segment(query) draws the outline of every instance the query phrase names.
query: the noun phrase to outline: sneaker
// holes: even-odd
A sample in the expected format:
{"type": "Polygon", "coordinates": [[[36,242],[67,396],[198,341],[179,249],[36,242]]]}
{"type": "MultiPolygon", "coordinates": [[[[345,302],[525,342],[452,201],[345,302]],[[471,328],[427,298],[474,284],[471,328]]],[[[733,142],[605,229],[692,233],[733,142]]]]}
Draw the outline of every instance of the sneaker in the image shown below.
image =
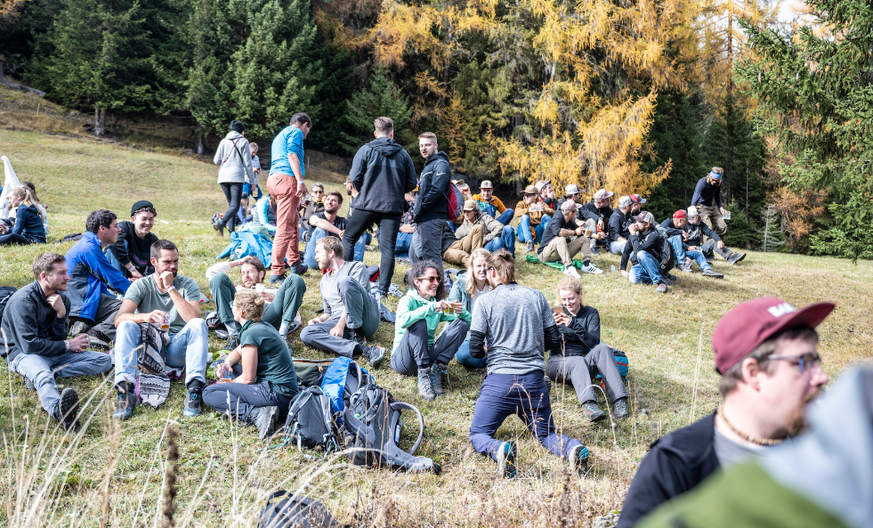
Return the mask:
{"type": "Polygon", "coordinates": [[[88,350],[98,350],[107,351],[111,348],[110,344],[112,340],[103,333],[92,328],[86,332],[89,336],[89,341],[88,350]]]}
{"type": "Polygon", "coordinates": [[[113,413],[113,419],[123,421],[130,418],[137,403],[138,399],[134,391],[134,384],[126,382],[121,382],[116,388],[118,396],[115,409],[113,413]]]}
{"type": "Polygon", "coordinates": [[[736,258],[736,262],[738,262],[742,261],[746,257],[746,253],[744,252],[740,252],[738,257],[736,258]]]}
{"type": "Polygon", "coordinates": [[[714,271],[710,268],[709,268],[705,270],[704,270],[702,274],[704,277],[708,277],[716,279],[723,279],[724,275],[720,273],[714,271]]]}
{"type": "Polygon", "coordinates": [[[446,365],[436,363],[431,368],[432,372],[434,391],[437,396],[441,395],[445,393],[444,385],[444,381],[447,381],[448,374],[446,365]]]}
{"type": "Polygon", "coordinates": [[[588,401],[582,404],[582,412],[584,417],[591,422],[596,422],[603,419],[607,416],[605,412],[600,409],[596,402],[592,401],[588,401]]]}
{"type": "Polygon", "coordinates": [[[81,334],[86,333],[89,329],[89,325],[88,325],[82,321],[76,321],[70,329],[69,334],[70,336],[75,337],[81,334]]]}
{"type": "Polygon", "coordinates": [[[668,291],[667,286],[667,284],[663,283],[658,284],[656,288],[656,292],[661,293],[665,293],[668,291]]]}
{"type": "Polygon", "coordinates": [[[692,269],[690,264],[680,264],[676,267],[682,272],[687,273],[691,273],[692,269]]]}
{"type": "Polygon", "coordinates": [[[662,277],[662,283],[671,286],[675,284],[674,281],[674,279],[670,279],[669,277],[663,276],[662,277]]]}
{"type": "Polygon", "coordinates": [[[77,393],[74,389],[68,387],[63,390],[60,395],[60,400],[56,408],[54,417],[63,427],[67,431],[77,431],[80,426],[77,416],[79,411],[79,397],[77,393]]]}
{"type": "Polygon", "coordinates": [[[615,419],[622,419],[627,417],[627,398],[619,398],[614,403],[614,415],[615,419]]]}
{"type": "Polygon", "coordinates": [[[590,248],[590,251],[592,255],[599,255],[600,253],[599,248],[594,245],[593,244],[590,248]]]}
{"type": "Polygon", "coordinates": [[[584,265],[581,269],[581,271],[585,273],[598,274],[602,274],[604,270],[601,270],[591,263],[587,264],[589,265],[584,265]]]}
{"type": "Polygon", "coordinates": [[[386,352],[384,347],[374,346],[363,346],[364,354],[368,361],[370,365],[373,369],[378,369],[385,357],[386,352]]]}
{"type": "Polygon", "coordinates": [[[742,260],[745,258],[746,254],[745,252],[740,253],[734,252],[727,258],[727,262],[731,265],[733,265],[742,260]]]}
{"type": "Polygon", "coordinates": [[[432,369],[430,368],[418,368],[418,391],[420,396],[427,401],[432,401],[436,398],[436,394],[434,390],[433,382],[432,369]]]}
{"type": "Polygon", "coordinates": [[[300,276],[305,275],[308,270],[308,268],[303,262],[299,260],[291,265],[291,270],[296,274],[300,276]]]}
{"type": "Polygon", "coordinates": [[[527,241],[526,246],[526,252],[531,253],[535,251],[535,245],[533,241],[527,241]]]}
{"type": "Polygon", "coordinates": [[[271,437],[275,431],[278,413],[278,406],[270,406],[268,407],[258,407],[251,411],[249,415],[249,421],[257,427],[259,440],[264,441],[271,437]]]}
{"type": "Polygon", "coordinates": [[[201,412],[201,406],[202,398],[201,394],[192,392],[189,390],[186,395],[183,410],[183,415],[187,417],[193,417],[200,416],[201,412]]]}
{"type": "Polygon", "coordinates": [[[589,453],[585,445],[579,444],[571,450],[569,458],[570,469],[581,477],[585,477],[588,472],[588,467],[589,453]]]}
{"type": "Polygon", "coordinates": [[[513,441],[503,442],[496,452],[496,460],[498,464],[498,472],[505,478],[515,478],[517,475],[517,444],[513,441]]]}
{"type": "Polygon", "coordinates": [[[573,265],[569,265],[571,266],[565,266],[563,272],[566,275],[575,278],[579,279],[582,277],[581,276],[573,265]]]}
{"type": "Polygon", "coordinates": [[[666,274],[666,278],[670,280],[670,281],[674,281],[678,280],[678,277],[672,274],[668,274],[670,273],[666,274]]]}

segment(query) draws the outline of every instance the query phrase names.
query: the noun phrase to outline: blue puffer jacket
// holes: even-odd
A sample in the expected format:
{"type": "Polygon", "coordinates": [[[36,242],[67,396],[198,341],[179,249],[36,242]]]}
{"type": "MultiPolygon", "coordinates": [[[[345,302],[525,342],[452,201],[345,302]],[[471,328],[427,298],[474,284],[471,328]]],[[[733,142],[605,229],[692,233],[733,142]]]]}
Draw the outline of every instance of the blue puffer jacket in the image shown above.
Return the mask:
{"type": "Polygon", "coordinates": [[[93,321],[99,305],[101,294],[109,294],[109,287],[125,294],[131,284],[118,270],[111,265],[101,248],[101,242],[95,234],[87,230],[83,236],[66,254],[66,262],[71,279],[68,283],[67,295],[71,303],[71,309],[68,315],[93,321]]]}

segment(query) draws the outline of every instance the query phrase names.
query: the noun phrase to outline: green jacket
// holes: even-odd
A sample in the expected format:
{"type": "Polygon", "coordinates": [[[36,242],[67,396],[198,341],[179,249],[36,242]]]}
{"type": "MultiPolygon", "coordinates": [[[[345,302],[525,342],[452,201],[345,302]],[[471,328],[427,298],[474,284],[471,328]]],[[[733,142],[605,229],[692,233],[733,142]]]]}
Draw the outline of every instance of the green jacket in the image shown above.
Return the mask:
{"type": "Polygon", "coordinates": [[[396,313],[395,330],[395,335],[392,350],[392,356],[398,348],[405,332],[409,327],[422,319],[426,320],[428,335],[428,348],[433,346],[436,331],[440,322],[454,320],[459,317],[466,322],[471,323],[471,314],[465,307],[460,315],[440,313],[436,311],[436,301],[432,298],[428,300],[423,299],[412,287],[399,301],[396,313]]]}

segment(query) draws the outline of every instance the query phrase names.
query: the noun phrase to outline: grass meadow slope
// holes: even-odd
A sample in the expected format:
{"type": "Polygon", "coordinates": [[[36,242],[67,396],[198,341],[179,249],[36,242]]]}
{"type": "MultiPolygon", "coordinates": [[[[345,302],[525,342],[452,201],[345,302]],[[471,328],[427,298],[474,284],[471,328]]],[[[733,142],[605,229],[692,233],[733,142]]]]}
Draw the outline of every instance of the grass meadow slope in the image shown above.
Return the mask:
{"type": "MultiPolygon", "coordinates": [[[[873,263],[754,252],[735,268],[720,260],[713,265],[727,276],[722,282],[684,274],[667,295],[656,294],[653,287],[631,286],[617,272],[585,277],[585,302],[600,309],[604,342],[627,352],[630,359],[631,416],[613,428],[583,420],[573,389],[553,388],[552,397],[557,424],[566,434],[582,439],[592,452],[593,476],[582,482],[568,476],[564,463],[541,448],[518,420],[509,418],[497,436],[519,439],[521,476],[511,482],[497,478],[494,464],[474,452],[466,437],[483,372],[468,372],[453,362],[450,366],[451,390],[433,403],[419,400],[413,379],[401,377],[385,366],[373,374],[398,399],[418,405],[426,418],[427,436],[419,453],[432,458],[444,468],[441,477],[347,468],[339,458],[310,458],[290,448],[263,449],[253,428],[231,426],[211,411],[196,419],[182,419],[183,385],[174,382],[170,399],[157,410],[141,408],[121,426],[108,419],[115,398],[110,379],[77,379],[69,382],[88,401],[83,411],[90,421],[78,436],[64,436],[41,410],[37,396],[0,361],[0,493],[4,498],[0,520],[6,526],[158,526],[163,521],[168,423],[176,430],[179,455],[174,515],[177,526],[252,526],[267,494],[278,488],[307,488],[306,493],[324,503],[342,522],[357,526],[590,526],[594,517],[619,509],[635,469],[651,441],[710,412],[718,403],[710,340],[716,320],[737,303],[764,295],[778,295],[798,306],[825,300],[837,302],[837,310],[820,328],[820,349],[827,372],[834,377],[849,363],[869,357],[873,340],[873,263]]],[[[77,137],[0,130],[0,154],[9,157],[20,179],[35,181],[42,201],[48,205],[51,227],[48,246],[0,247],[0,284],[21,287],[33,279],[29,268],[35,256],[44,251],[64,252],[72,245],[55,242],[65,234],[84,231],[84,217],[95,208],[109,208],[125,219],[134,200],[151,199],[159,212],[154,232],[179,244],[181,255],[180,272],[197,280],[203,292],[209,292],[204,273],[228,241],[216,236],[208,221],[214,212],[225,209],[214,166],[196,159],[138,150],[77,137]]],[[[552,300],[560,272],[520,261],[520,283],[540,289],[552,300]]],[[[305,276],[308,290],[300,315],[306,322],[321,305],[316,272],[305,276]]],[[[382,324],[375,342],[390,348],[394,327],[382,324]]],[[[296,357],[322,357],[321,353],[304,348],[295,335],[292,345],[296,357]]],[[[618,257],[601,255],[594,260],[603,270],[619,264],[618,257]]],[[[378,263],[378,252],[366,252],[367,264],[378,263]]],[[[223,344],[213,338],[209,348],[217,351],[223,344]]],[[[395,283],[406,269],[397,267],[395,283]]],[[[394,309],[397,299],[386,301],[394,309]]]]}

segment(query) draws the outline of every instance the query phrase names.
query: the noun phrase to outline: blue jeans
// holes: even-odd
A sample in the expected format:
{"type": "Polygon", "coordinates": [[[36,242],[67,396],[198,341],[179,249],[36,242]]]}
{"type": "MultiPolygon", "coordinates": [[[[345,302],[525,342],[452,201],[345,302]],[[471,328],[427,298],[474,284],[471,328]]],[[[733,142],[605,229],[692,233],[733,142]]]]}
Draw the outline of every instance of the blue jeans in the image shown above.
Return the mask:
{"type": "MultiPolygon", "coordinates": [[[[205,386],[205,373],[207,364],[208,348],[207,325],[201,317],[189,321],[181,331],[175,334],[170,334],[170,340],[166,350],[166,365],[178,368],[184,367],[186,372],[186,385],[195,379],[201,381],[205,386]]],[[[134,383],[140,348],[142,344],[140,325],[132,321],[124,321],[117,327],[115,354],[115,385],[123,381],[134,383]]]]}
{"type": "Polygon", "coordinates": [[[495,453],[503,442],[492,437],[507,417],[516,414],[537,437],[538,441],[552,453],[567,459],[573,448],[582,442],[555,432],[548,390],[544,380],[544,373],[540,369],[522,375],[502,374],[489,374],[483,382],[475,407],[469,437],[475,450],[490,457],[496,461],[495,453]]]}
{"type": "Polygon", "coordinates": [[[411,233],[398,232],[395,247],[395,258],[409,258],[408,253],[411,245],[413,234],[411,233]]]}
{"type": "Polygon", "coordinates": [[[514,257],[515,253],[515,240],[516,242],[515,230],[510,226],[504,226],[499,237],[496,237],[485,245],[484,248],[490,252],[496,251],[500,249],[505,249],[510,252],[514,257]]]}
{"type": "MultiPolygon", "coordinates": [[[[317,241],[329,235],[336,236],[334,233],[330,233],[320,228],[314,228],[312,232],[311,239],[307,241],[304,252],[303,261],[306,266],[312,269],[318,269],[318,265],[315,256],[315,248],[317,241]]],[[[354,244],[354,260],[362,263],[365,251],[366,240],[363,236],[354,244]]]]}
{"type": "Polygon", "coordinates": [[[472,357],[469,351],[469,341],[467,338],[461,345],[455,355],[455,358],[460,365],[468,369],[485,368],[487,364],[487,358],[477,359],[472,357]]]}
{"type": "Polygon", "coordinates": [[[9,364],[9,370],[18,374],[31,381],[36,389],[43,408],[49,415],[54,416],[54,412],[60,401],[60,395],[55,382],[55,378],[68,378],[102,374],[112,370],[111,359],[109,355],[101,352],[85,351],[80,353],[70,352],[55,356],[48,357],[35,354],[19,353],[9,364]]]}
{"type": "MultiPolygon", "coordinates": [[[[525,243],[531,240],[531,221],[529,215],[522,215],[520,219],[520,223],[517,229],[517,239],[521,242],[525,243]]],[[[533,240],[536,244],[541,240],[542,234],[547,224],[552,217],[548,215],[544,215],[538,225],[534,229],[535,237],[533,240]]]]}
{"type": "Polygon", "coordinates": [[[629,281],[634,284],[645,283],[659,284],[663,282],[659,271],[660,267],[660,263],[646,251],[641,250],[637,252],[638,264],[632,266],[629,272],[629,281]]]}
{"type": "Polygon", "coordinates": [[[507,226],[512,220],[514,216],[514,209],[507,208],[505,211],[495,218],[498,222],[507,226]]]}
{"type": "Polygon", "coordinates": [[[705,271],[711,268],[702,252],[697,250],[685,250],[681,235],[674,235],[676,236],[669,237],[668,240],[673,248],[677,263],[681,266],[685,265],[686,257],[690,258],[696,262],[702,271],[705,271]]]}
{"type": "Polygon", "coordinates": [[[609,243],[609,250],[612,254],[619,255],[623,253],[624,248],[627,243],[626,239],[625,241],[616,241],[609,243]]]}

